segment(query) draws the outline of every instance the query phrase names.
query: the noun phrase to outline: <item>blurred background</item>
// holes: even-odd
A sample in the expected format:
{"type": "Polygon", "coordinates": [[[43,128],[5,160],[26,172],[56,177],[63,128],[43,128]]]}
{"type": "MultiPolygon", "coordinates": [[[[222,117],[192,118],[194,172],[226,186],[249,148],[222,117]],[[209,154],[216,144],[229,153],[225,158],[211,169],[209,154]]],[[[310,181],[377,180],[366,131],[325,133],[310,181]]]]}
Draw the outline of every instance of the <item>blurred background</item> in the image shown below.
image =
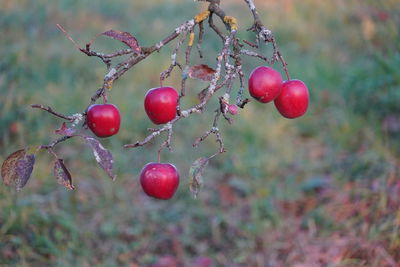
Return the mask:
{"type": "MultiPolygon", "coordinates": [[[[397,0],[329,0],[257,0],[257,5],[264,24],[274,32],[292,77],[303,80],[310,88],[311,100],[308,113],[300,119],[289,120],[280,116],[273,105],[252,102],[236,116],[233,126],[220,121],[228,152],[213,159],[204,174],[204,186],[197,199],[193,199],[189,190],[188,171],[193,160],[216,152],[217,146],[212,136],[195,150],[191,143],[211,126],[215,102],[210,103],[207,112],[178,122],[173,139],[174,153],[162,152],[162,161],[174,163],[181,172],[181,184],[174,198],[168,201],[160,201],[147,197],[141,190],[137,175],[145,163],[156,160],[156,152],[162,138],[143,148],[124,150],[121,145],[143,139],[152,126],[143,109],[143,96],[148,89],[159,85],[159,74],[170,65],[171,44],[137,65],[116,82],[108,100],[118,105],[123,116],[120,134],[101,142],[114,153],[117,180],[113,183],[97,165],[90,150],[85,148],[79,140],[71,140],[60,145],[56,149],[70,169],[77,189],[70,192],[58,184],[52,173],[52,157],[43,151],[38,155],[32,177],[24,189],[18,194],[11,188],[0,185],[0,266],[7,266],[243,266],[395,266],[400,260],[400,182],[399,178],[400,146],[400,6],[397,0]]],[[[151,45],[168,34],[177,26],[206,8],[206,4],[185,0],[110,1],[68,0],[0,0],[0,163],[11,153],[27,145],[46,144],[57,137],[52,133],[62,122],[44,111],[30,109],[30,103],[49,105],[65,115],[80,112],[87,106],[90,97],[101,85],[106,72],[104,64],[79,52],[54,25],[61,24],[78,43],[83,45],[98,33],[111,29],[131,32],[143,46],[151,45]]],[[[238,18],[241,39],[254,40],[252,34],[245,31],[252,23],[251,14],[242,0],[222,0],[222,6],[227,13],[238,18]]],[[[203,46],[207,56],[202,60],[193,52],[192,63],[214,65],[221,43],[207,27],[203,46]]],[[[99,37],[93,47],[100,51],[110,52],[125,47],[117,41],[99,37]]],[[[196,94],[205,86],[202,82],[190,81],[186,106],[196,103],[196,94]]],[[[243,58],[247,78],[252,69],[264,63],[256,59],[243,58]]],[[[166,84],[179,87],[181,73],[175,72],[166,84]]],[[[263,47],[263,53],[270,55],[270,47],[263,47]]]]}

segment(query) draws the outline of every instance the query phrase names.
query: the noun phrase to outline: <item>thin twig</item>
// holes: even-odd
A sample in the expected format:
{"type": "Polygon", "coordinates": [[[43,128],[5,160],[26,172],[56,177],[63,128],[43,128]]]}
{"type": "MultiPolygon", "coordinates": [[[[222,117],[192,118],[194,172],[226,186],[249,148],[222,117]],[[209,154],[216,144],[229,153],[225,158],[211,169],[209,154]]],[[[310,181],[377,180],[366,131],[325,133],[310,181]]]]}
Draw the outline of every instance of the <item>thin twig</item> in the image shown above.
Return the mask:
{"type": "Polygon", "coordinates": [[[62,31],[65,36],[71,41],[78,50],[81,50],[81,48],[78,44],[66,31],[60,24],[56,24],[57,28],[62,31]]]}
{"type": "Polygon", "coordinates": [[[48,107],[38,104],[32,104],[31,107],[33,108],[37,108],[46,111],[51,114],[57,117],[67,120],[71,122],[75,120],[75,118],[71,116],[67,116],[60,113],[55,112],[51,107],[47,106],[48,107]]]}
{"type": "Polygon", "coordinates": [[[58,139],[47,145],[41,145],[40,148],[43,149],[51,149],[53,148],[60,143],[65,141],[73,137],[79,136],[77,135],[73,135],[71,136],[64,136],[58,139]]]}

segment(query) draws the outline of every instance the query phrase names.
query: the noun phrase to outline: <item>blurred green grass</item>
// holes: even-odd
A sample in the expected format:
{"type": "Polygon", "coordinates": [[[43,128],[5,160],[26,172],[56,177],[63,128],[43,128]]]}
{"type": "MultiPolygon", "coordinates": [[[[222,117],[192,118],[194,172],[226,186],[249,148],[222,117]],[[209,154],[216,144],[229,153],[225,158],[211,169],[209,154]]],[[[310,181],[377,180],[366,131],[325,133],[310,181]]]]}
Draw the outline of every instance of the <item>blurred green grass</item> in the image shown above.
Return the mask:
{"type": "MultiPolygon", "coordinates": [[[[257,1],[263,21],[275,34],[293,77],[305,81],[311,92],[311,104],[307,115],[297,120],[286,120],[279,115],[272,104],[264,105],[253,102],[240,112],[233,125],[221,124],[228,152],[212,161],[204,177],[205,185],[197,200],[190,197],[187,175],[190,164],[199,157],[213,153],[217,147],[212,137],[196,150],[190,144],[210,126],[214,102],[210,104],[208,112],[180,122],[175,129],[174,153],[163,152],[162,159],[177,164],[183,179],[174,200],[163,202],[150,199],[143,194],[138,183],[138,173],[145,163],[155,160],[159,140],[146,147],[128,151],[122,149],[122,145],[145,137],[147,127],[153,127],[143,111],[142,100],[147,89],[158,85],[159,75],[169,65],[171,45],[136,66],[116,82],[109,101],[117,104],[123,114],[122,127],[119,135],[104,141],[105,146],[113,151],[118,179],[112,183],[97,166],[90,151],[84,149],[79,141],[72,140],[56,149],[71,169],[78,190],[70,193],[58,185],[52,175],[51,158],[44,153],[39,155],[32,177],[24,190],[17,194],[8,188],[0,187],[0,265],[104,265],[151,265],[164,256],[171,255],[189,267],[194,259],[201,256],[210,257],[216,266],[256,266],[261,262],[281,265],[305,262],[312,256],[289,257],[302,249],[311,251],[315,241],[335,244],[336,234],[346,235],[351,248],[356,241],[376,247],[376,242],[395,259],[399,260],[400,239],[398,234],[399,214],[397,210],[400,143],[399,95],[400,39],[398,30],[400,10],[396,1],[302,1],[288,0],[284,1],[257,1]],[[304,233],[309,247],[297,245],[284,249],[293,239],[303,243],[304,233]]],[[[55,24],[59,23],[82,45],[98,33],[110,29],[128,31],[134,34],[142,45],[151,45],[166,35],[182,22],[205,8],[204,4],[187,1],[120,1],[106,2],[60,0],[12,1],[0,0],[0,27],[2,31],[0,58],[0,162],[11,152],[28,145],[48,143],[61,122],[28,106],[34,103],[49,105],[66,114],[75,113],[85,108],[90,97],[101,84],[105,69],[99,60],[84,56],[56,29],[55,24]]],[[[227,13],[238,17],[241,37],[251,39],[251,34],[243,30],[251,26],[250,14],[241,1],[221,1],[227,13]]],[[[342,256],[355,262],[379,266],[382,255],[371,259],[348,250],[342,256]]],[[[99,38],[94,46],[101,51],[111,51],[122,46],[116,41],[99,38]]],[[[208,31],[205,36],[204,51],[216,51],[220,46],[219,40],[208,31]]],[[[247,59],[243,62],[247,76],[251,69],[263,63],[254,59],[247,59]]],[[[203,62],[194,56],[192,62],[214,64],[214,54],[210,52],[203,62]]],[[[189,91],[195,95],[204,84],[190,81],[189,91]]],[[[178,87],[180,75],[176,71],[168,84],[178,87]]],[[[193,104],[195,97],[189,97],[185,105],[193,104]]]]}

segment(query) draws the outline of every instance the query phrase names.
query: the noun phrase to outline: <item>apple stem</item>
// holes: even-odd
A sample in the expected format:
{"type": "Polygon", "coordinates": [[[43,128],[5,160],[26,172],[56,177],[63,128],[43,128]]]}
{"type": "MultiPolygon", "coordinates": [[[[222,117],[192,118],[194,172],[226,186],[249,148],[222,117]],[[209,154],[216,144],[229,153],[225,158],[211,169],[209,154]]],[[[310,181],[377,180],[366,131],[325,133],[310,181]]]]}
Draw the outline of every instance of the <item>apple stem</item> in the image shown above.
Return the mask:
{"type": "Polygon", "coordinates": [[[162,148],[158,150],[157,159],[158,163],[162,162],[161,161],[161,154],[162,148]]]}

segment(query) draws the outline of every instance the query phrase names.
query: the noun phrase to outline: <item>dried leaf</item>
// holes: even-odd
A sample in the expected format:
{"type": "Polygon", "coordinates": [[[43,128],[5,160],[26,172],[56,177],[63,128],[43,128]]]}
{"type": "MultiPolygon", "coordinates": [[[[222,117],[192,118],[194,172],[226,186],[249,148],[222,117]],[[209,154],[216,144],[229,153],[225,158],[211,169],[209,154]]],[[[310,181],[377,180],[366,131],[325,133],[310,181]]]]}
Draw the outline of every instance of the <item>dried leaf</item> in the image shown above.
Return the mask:
{"type": "Polygon", "coordinates": [[[59,184],[60,184],[66,187],[67,189],[71,189],[71,190],[75,189],[74,185],[72,183],[72,178],[70,173],[66,167],[63,159],[57,159],[57,160],[54,165],[54,174],[59,184]]]}
{"type": "Polygon", "coordinates": [[[191,167],[189,171],[190,179],[190,189],[194,197],[196,198],[198,194],[199,193],[203,183],[203,179],[202,178],[204,171],[205,167],[208,165],[209,159],[209,158],[202,157],[193,162],[191,167]]]}
{"type": "Polygon", "coordinates": [[[99,141],[92,137],[85,136],[84,138],[86,143],[90,146],[96,159],[96,160],[103,169],[110,177],[114,181],[116,177],[117,176],[113,174],[113,157],[110,151],[104,148],[99,141]]]}
{"type": "Polygon", "coordinates": [[[197,94],[199,100],[201,101],[199,102],[203,102],[203,101],[207,95],[209,87],[208,87],[204,89],[199,93],[198,92],[198,96],[197,94]]]}
{"type": "Polygon", "coordinates": [[[8,156],[2,165],[1,170],[1,176],[3,177],[4,183],[8,186],[15,186],[16,190],[19,191],[25,186],[31,175],[35,161],[35,154],[31,153],[31,149],[27,148],[26,149],[22,149],[15,152],[8,156]]]}
{"type": "Polygon", "coordinates": [[[128,32],[123,32],[114,30],[110,30],[103,33],[101,34],[107,36],[120,41],[124,43],[128,46],[133,50],[139,53],[141,52],[141,48],[136,38],[128,32]]]}
{"type": "Polygon", "coordinates": [[[216,71],[207,65],[203,64],[199,64],[201,65],[195,65],[189,68],[188,74],[190,78],[200,79],[201,80],[210,82],[214,77],[216,71]]]}
{"type": "Polygon", "coordinates": [[[55,129],[55,134],[57,134],[67,136],[71,136],[75,133],[75,129],[71,128],[68,128],[65,122],[64,122],[60,128],[56,130],[55,129]]]}

